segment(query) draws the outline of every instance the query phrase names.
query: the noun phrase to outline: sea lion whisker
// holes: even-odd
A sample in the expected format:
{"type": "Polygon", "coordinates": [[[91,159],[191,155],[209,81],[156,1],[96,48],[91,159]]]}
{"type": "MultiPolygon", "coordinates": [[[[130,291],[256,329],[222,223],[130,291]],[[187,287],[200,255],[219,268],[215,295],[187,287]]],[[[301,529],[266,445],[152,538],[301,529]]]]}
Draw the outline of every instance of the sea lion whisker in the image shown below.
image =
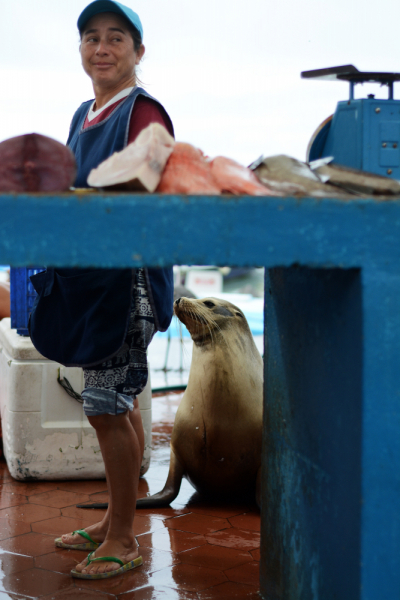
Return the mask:
{"type": "Polygon", "coordinates": [[[185,361],[188,357],[187,349],[184,343],[183,328],[183,324],[178,318],[179,326],[179,338],[181,346],[182,356],[185,361]]]}
{"type": "Polygon", "coordinates": [[[182,350],[182,355],[184,359],[188,358],[187,352],[187,348],[185,346],[183,336],[183,330],[182,323],[178,317],[179,316],[175,315],[177,320],[177,327],[182,350]]]}
{"type": "MultiPolygon", "coordinates": [[[[195,315],[195,319],[199,322],[207,327],[209,331],[212,343],[214,343],[214,338],[212,329],[209,324],[210,320],[208,312],[200,305],[196,305],[196,313],[192,313],[195,315]]],[[[203,340],[204,338],[206,336],[203,336],[203,340]]]]}
{"type": "Polygon", "coordinates": [[[200,316],[196,314],[191,306],[188,306],[187,309],[189,316],[195,324],[195,328],[198,333],[202,332],[201,331],[200,324],[204,324],[201,322],[203,321],[200,317],[200,316]]]}
{"type": "Polygon", "coordinates": [[[182,331],[182,324],[177,315],[175,313],[175,324],[176,330],[180,335],[182,331]]]}
{"type": "Polygon", "coordinates": [[[182,359],[181,366],[183,367],[184,364],[188,358],[188,354],[186,346],[184,342],[184,341],[182,325],[180,322],[180,337],[181,353],[182,359]]]}
{"type": "MultiPolygon", "coordinates": [[[[211,328],[207,319],[206,315],[201,315],[203,325],[204,324],[208,329],[210,334],[212,345],[214,342],[214,338],[212,328],[211,328]]],[[[205,336],[205,334],[203,337],[204,340],[205,336]]]]}
{"type": "Polygon", "coordinates": [[[189,315],[192,320],[196,322],[196,323],[201,322],[200,320],[194,312],[192,308],[189,306],[187,310],[188,310],[189,315]]]}
{"type": "Polygon", "coordinates": [[[207,320],[206,315],[196,312],[195,313],[192,309],[192,314],[194,319],[198,322],[204,325],[208,324],[207,323],[207,320]]]}
{"type": "Polygon", "coordinates": [[[222,330],[218,324],[213,316],[214,315],[210,315],[209,311],[201,306],[200,305],[199,310],[199,311],[206,320],[207,324],[211,324],[217,331],[222,332],[222,330]]]}
{"type": "Polygon", "coordinates": [[[193,311],[192,307],[189,306],[187,309],[189,313],[193,320],[197,322],[204,323],[204,318],[202,318],[202,316],[197,313],[193,311]]]}
{"type": "Polygon", "coordinates": [[[204,308],[201,304],[195,307],[201,315],[203,317],[208,328],[213,342],[214,342],[215,331],[220,334],[224,337],[223,331],[221,327],[220,327],[212,313],[210,314],[209,309],[204,308]]]}

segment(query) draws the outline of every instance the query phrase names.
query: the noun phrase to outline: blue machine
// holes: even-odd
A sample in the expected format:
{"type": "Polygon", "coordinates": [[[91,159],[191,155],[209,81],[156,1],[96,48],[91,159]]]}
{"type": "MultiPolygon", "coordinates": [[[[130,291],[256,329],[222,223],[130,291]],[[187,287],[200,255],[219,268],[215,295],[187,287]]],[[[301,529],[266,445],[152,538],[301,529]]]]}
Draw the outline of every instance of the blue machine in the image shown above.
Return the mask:
{"type": "Polygon", "coordinates": [[[307,152],[307,161],[330,156],[334,157],[334,163],[384,176],[400,179],[400,100],[393,100],[393,83],[400,80],[400,73],[362,72],[352,65],[302,72],[301,77],[306,78],[349,81],[350,87],[349,101],[339,101],[335,113],[320,125],[312,137],[307,152]],[[366,99],[354,99],[354,85],[366,82],[374,82],[388,86],[388,99],[376,99],[371,93],[366,99]]]}

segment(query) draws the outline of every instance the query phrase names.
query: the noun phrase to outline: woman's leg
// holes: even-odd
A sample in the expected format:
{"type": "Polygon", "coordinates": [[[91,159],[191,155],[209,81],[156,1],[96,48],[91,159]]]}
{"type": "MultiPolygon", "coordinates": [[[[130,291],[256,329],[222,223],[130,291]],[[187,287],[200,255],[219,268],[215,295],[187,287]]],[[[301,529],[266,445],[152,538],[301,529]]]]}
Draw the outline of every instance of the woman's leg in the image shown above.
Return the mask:
{"type": "MultiPolygon", "coordinates": [[[[102,520],[97,523],[85,528],[85,531],[91,536],[94,541],[101,542],[105,540],[108,530],[110,518],[112,499],[108,483],[109,479],[107,475],[107,463],[105,462],[106,477],[109,494],[109,506],[102,520]]],[[[139,473],[143,456],[145,439],[143,426],[137,398],[134,401],[134,408],[132,411],[128,411],[129,420],[136,434],[138,440],[139,448],[138,460],[139,464],[139,473]]],[[[69,533],[62,536],[62,541],[67,544],[75,544],[88,542],[88,541],[78,534],[69,533]]]]}
{"type": "MultiPolygon", "coordinates": [[[[110,497],[108,509],[102,520],[97,523],[84,528],[85,531],[89,534],[93,541],[100,543],[102,543],[106,536],[108,529],[110,510],[111,499],[110,497]]],[[[66,544],[81,544],[86,543],[89,541],[78,534],[69,533],[67,534],[63,534],[61,537],[62,542],[66,544]]],[[[107,485],[108,488],[108,482],[107,485]]]]}
{"type": "MultiPolygon", "coordinates": [[[[139,440],[128,412],[116,416],[107,414],[89,417],[90,422],[96,431],[106,469],[106,476],[110,494],[109,521],[108,530],[104,542],[96,551],[95,556],[115,556],[125,563],[131,561],[139,555],[133,528],[133,523],[135,512],[141,457],[141,450],[139,440]]],[[[107,562],[95,563],[86,567],[86,560],[75,568],[85,573],[105,572],[119,567],[118,563],[107,562]]],[[[138,420],[141,414],[133,416],[138,420]]],[[[136,407],[133,412],[140,410],[136,407]]]]}
{"type": "MultiPolygon", "coordinates": [[[[145,441],[143,425],[140,413],[138,400],[137,397],[134,401],[134,408],[132,411],[128,411],[129,420],[137,436],[139,447],[138,462],[139,460],[139,473],[141,465],[144,451],[144,445],[145,441]]],[[[108,529],[110,517],[111,503],[112,502],[110,490],[108,489],[109,495],[109,506],[102,520],[97,523],[85,528],[85,530],[92,538],[95,542],[103,542],[106,537],[108,529]]],[[[88,542],[88,541],[78,534],[69,533],[62,535],[62,541],[67,544],[76,544],[88,542]]],[[[107,464],[105,464],[107,484],[109,488],[107,473],[107,464]]]]}
{"type": "Polygon", "coordinates": [[[137,436],[139,445],[139,472],[140,474],[140,469],[143,458],[144,451],[145,439],[144,430],[141,415],[139,407],[139,403],[137,398],[135,398],[134,403],[134,409],[131,411],[129,411],[129,419],[132,426],[137,436]]]}

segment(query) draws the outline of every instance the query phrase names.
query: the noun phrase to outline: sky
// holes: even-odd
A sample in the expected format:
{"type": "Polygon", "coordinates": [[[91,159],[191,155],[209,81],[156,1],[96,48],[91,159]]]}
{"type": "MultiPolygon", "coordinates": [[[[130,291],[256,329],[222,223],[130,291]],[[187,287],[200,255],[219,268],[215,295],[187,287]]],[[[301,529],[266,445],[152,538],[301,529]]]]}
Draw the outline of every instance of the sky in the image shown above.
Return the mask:
{"type": "MultiPolygon", "coordinates": [[[[268,1],[264,0],[125,0],[139,15],[143,23],[146,52],[139,74],[146,90],[162,103],[173,120],[177,140],[188,142],[200,148],[209,156],[225,155],[247,165],[261,155],[287,154],[304,161],[308,141],[319,124],[335,110],[337,102],[348,98],[348,83],[309,81],[300,78],[300,71],[353,63],[359,70],[380,71],[400,71],[400,51],[398,42],[399,0],[301,0],[268,1]]],[[[88,2],[83,0],[1,0],[0,38],[2,43],[0,66],[1,87],[0,100],[0,141],[21,134],[35,132],[50,136],[65,143],[73,113],[83,101],[93,98],[92,84],[81,68],[76,20],[88,2]]],[[[363,97],[372,92],[378,97],[386,97],[386,90],[372,84],[356,87],[356,97],[363,97]]],[[[400,83],[395,85],[395,98],[400,98],[400,83]]]]}

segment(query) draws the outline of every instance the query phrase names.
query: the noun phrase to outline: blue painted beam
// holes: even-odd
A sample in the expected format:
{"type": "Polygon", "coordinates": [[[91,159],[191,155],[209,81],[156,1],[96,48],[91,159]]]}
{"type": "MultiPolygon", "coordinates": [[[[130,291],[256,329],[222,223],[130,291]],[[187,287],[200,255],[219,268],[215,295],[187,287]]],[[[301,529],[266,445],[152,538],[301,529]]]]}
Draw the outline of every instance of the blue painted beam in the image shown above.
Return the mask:
{"type": "Polygon", "coordinates": [[[269,600],[399,600],[400,580],[400,201],[273,198],[134,195],[64,194],[58,197],[49,195],[0,195],[0,264],[69,266],[124,267],[143,265],[206,264],[267,267],[265,314],[265,385],[262,514],[261,596],[269,600]]]}
{"type": "Polygon", "coordinates": [[[377,265],[388,260],[394,264],[400,263],[400,201],[377,202],[372,200],[300,199],[291,198],[168,196],[146,195],[83,195],[65,194],[58,197],[33,195],[0,195],[0,263],[21,266],[44,264],[99,267],[186,264],[208,264],[250,266],[259,265],[272,266],[299,263],[311,266],[329,266],[356,267],[364,264],[377,265]]]}

